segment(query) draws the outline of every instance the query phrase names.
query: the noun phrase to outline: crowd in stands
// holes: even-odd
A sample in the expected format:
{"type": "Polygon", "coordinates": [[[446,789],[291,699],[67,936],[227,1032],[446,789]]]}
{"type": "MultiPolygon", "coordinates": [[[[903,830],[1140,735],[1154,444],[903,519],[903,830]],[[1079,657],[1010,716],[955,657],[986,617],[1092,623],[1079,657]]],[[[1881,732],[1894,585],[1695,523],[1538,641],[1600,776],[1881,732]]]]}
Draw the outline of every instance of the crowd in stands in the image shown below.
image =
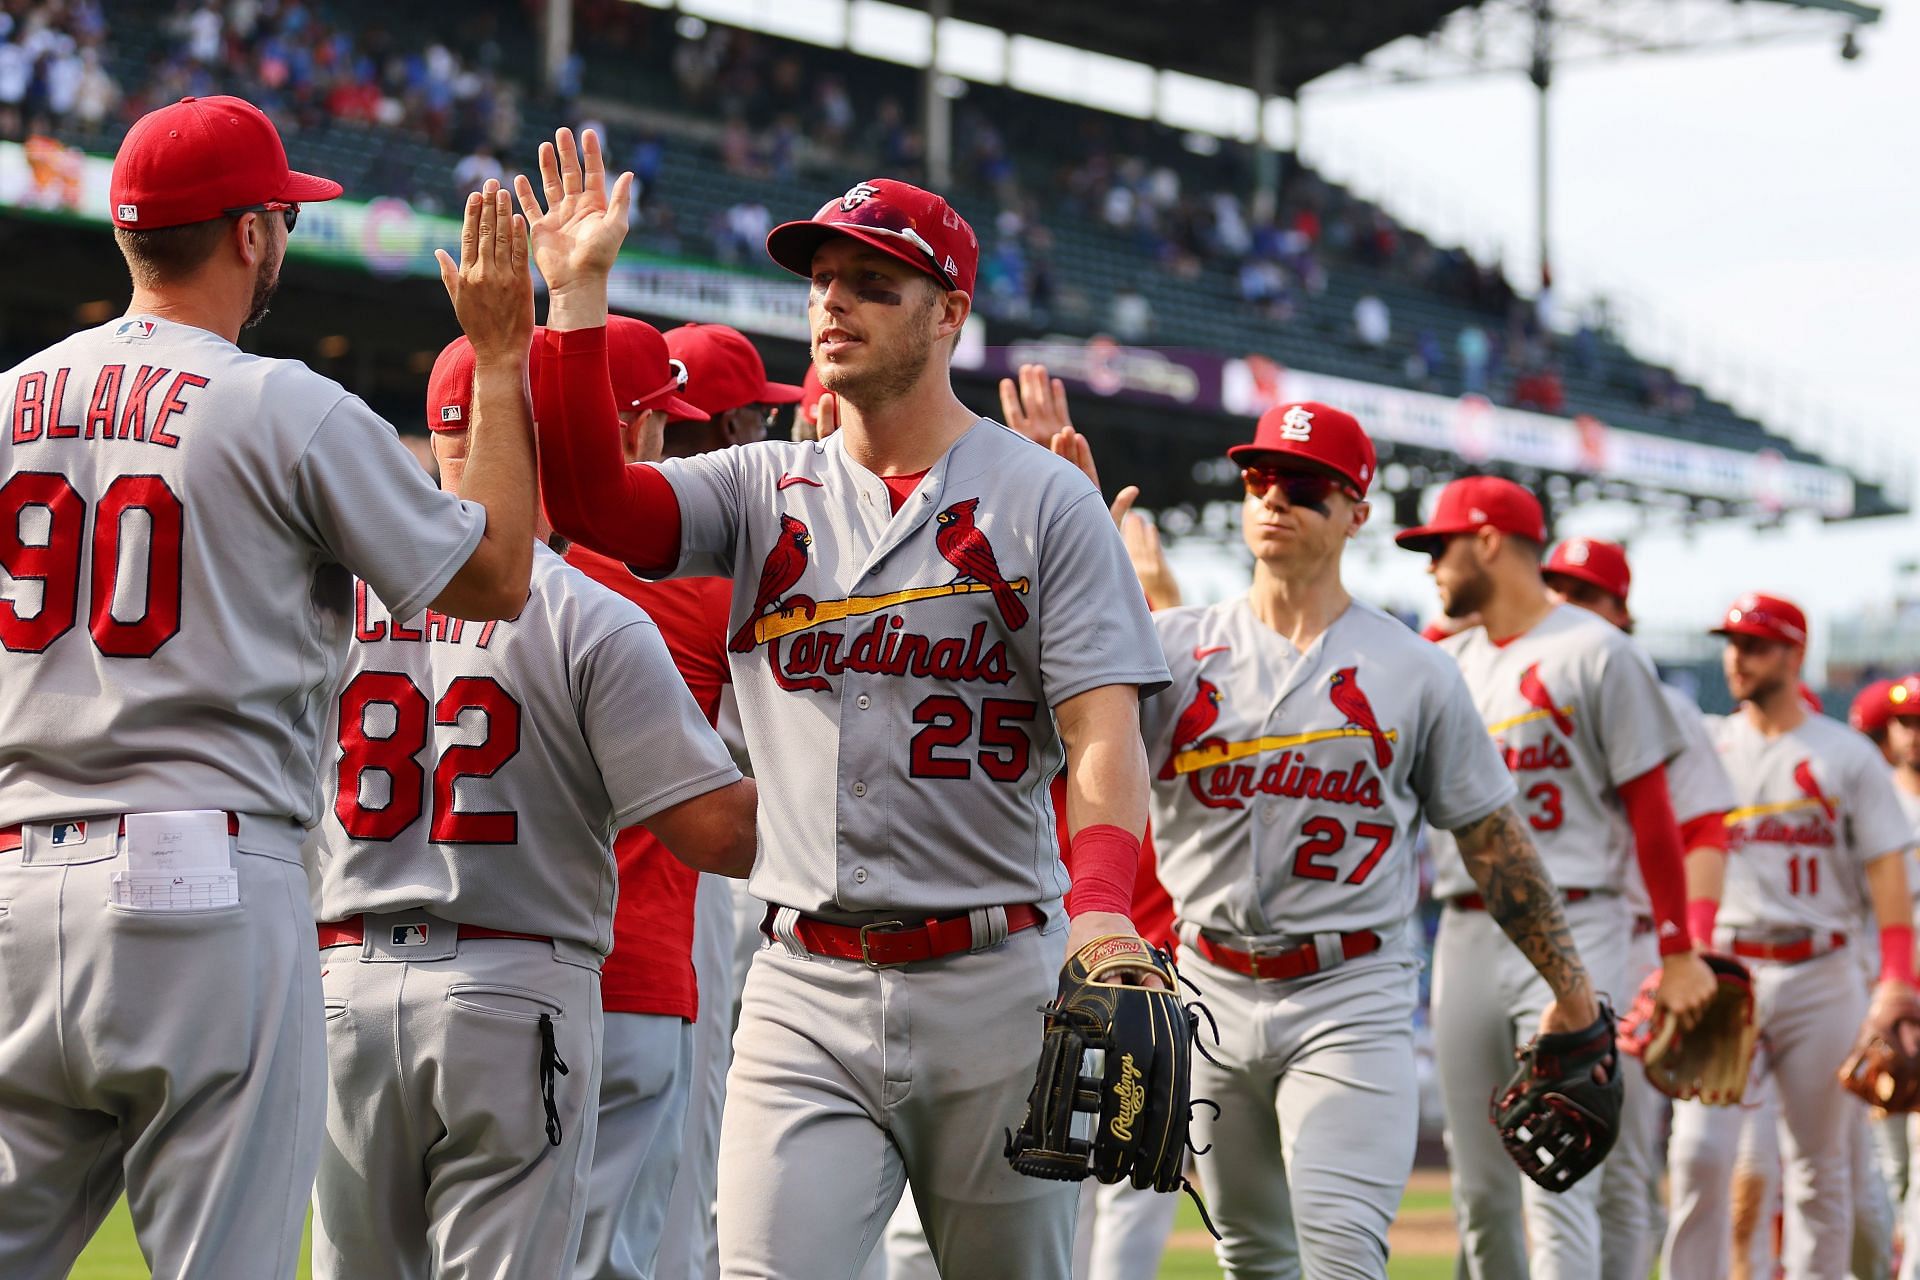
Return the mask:
{"type": "MultiPolygon", "coordinates": [[[[978,308],[988,317],[1042,328],[1055,321],[1061,289],[1049,219],[1075,217],[1131,246],[1133,262],[1083,314],[1125,343],[1176,343],[1180,335],[1161,332],[1151,294],[1170,285],[1207,287],[1264,325],[1292,325],[1328,292],[1330,273],[1359,266],[1453,301],[1470,317],[1449,331],[1396,320],[1387,301],[1368,288],[1352,306],[1353,348],[1398,363],[1408,384],[1444,392],[1482,394],[1555,413],[1567,408],[1563,368],[1594,369],[1600,330],[1588,323],[1570,336],[1550,320],[1551,289],[1522,298],[1498,267],[1406,231],[1382,210],[1281,156],[1278,191],[1269,208],[1252,199],[1252,153],[1231,141],[1194,152],[1172,130],[1083,110],[1071,147],[1017,154],[1010,137],[1033,143],[1005,96],[974,93],[953,104],[955,177],[983,239],[978,308]]],[[[233,92],[262,104],[286,132],[356,130],[382,156],[401,141],[434,147],[445,161],[374,163],[362,187],[445,210],[490,178],[504,178],[521,142],[538,3],[435,8],[427,36],[408,39],[334,9],[341,0],[181,0],[146,11],[162,38],[116,58],[101,0],[0,0],[0,134],[14,139],[47,129],[97,135],[178,96],[233,92]]],[[[823,173],[873,172],[923,180],[926,146],[898,71],[871,84],[791,43],[614,0],[575,0],[576,44],[671,74],[674,109],[709,129],[720,166],[734,177],[802,185],[823,173]]],[[[742,198],[698,227],[682,227],[662,173],[669,152],[656,134],[624,128],[609,138],[611,162],[637,172],[636,244],[674,253],[707,253],[724,262],[761,266],[761,246],[775,213],[760,198],[742,198]]],[[[1693,409],[1692,391],[1663,370],[1642,368],[1641,406],[1678,416],[1693,409]]],[[[577,54],[540,112],[575,121],[584,68],[577,54]]]]}

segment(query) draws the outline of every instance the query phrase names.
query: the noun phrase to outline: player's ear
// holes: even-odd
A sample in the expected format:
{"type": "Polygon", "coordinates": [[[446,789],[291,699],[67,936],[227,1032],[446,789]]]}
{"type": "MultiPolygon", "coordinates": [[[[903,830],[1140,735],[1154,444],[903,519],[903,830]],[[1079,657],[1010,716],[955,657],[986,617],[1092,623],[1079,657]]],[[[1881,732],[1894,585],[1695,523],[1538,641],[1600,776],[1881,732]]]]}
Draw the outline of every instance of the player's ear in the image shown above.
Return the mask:
{"type": "Polygon", "coordinates": [[[1346,532],[1347,538],[1355,538],[1371,517],[1372,504],[1364,499],[1353,503],[1349,526],[1346,532]]]}
{"type": "Polygon", "coordinates": [[[951,338],[960,332],[971,311],[971,298],[960,290],[947,290],[942,292],[937,304],[939,309],[937,334],[941,338],[951,338]]]}

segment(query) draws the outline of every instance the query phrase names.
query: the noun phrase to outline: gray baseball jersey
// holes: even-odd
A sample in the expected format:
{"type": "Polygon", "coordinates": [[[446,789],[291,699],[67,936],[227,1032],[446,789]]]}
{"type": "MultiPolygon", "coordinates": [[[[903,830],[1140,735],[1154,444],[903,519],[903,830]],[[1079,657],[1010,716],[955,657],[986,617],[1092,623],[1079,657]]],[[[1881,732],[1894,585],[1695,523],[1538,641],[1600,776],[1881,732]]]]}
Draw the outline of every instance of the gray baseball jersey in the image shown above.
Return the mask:
{"type": "MultiPolygon", "coordinates": [[[[1704,716],[1689,694],[1663,681],[1661,689],[1681,733],[1682,745],[1680,752],[1665,763],[1667,782],[1675,818],[1681,825],[1707,814],[1729,812],[1734,806],[1732,786],[1708,732],[1704,716]]],[[[1637,873],[1628,877],[1627,896],[1637,916],[1651,915],[1651,904],[1642,878],[1637,873]]]]}
{"type": "Polygon", "coordinates": [[[296,362],[251,356],[212,332],[163,320],[134,316],[80,332],[0,376],[7,426],[0,441],[0,566],[7,580],[0,601],[0,823],[190,806],[316,820],[321,727],[351,626],[353,573],[362,576],[405,617],[419,612],[463,565],[485,530],[484,510],[436,490],[384,421],[337,384],[296,362]]]}
{"type": "Polygon", "coordinates": [[[318,871],[314,911],[321,920],[416,909],[481,927],[544,935],[609,951],[616,886],[612,834],[665,808],[739,780],[740,774],[678,675],[658,630],[638,606],[594,582],[543,546],[537,546],[528,606],[511,622],[467,624],[431,612],[401,624],[364,589],[356,593],[355,640],[335,705],[329,808],[310,844],[318,871]]]}
{"type": "Polygon", "coordinates": [[[1768,738],[1743,714],[1709,718],[1709,729],[1735,790],[1736,806],[1728,815],[1729,855],[1718,923],[1733,928],[1802,927],[1846,933],[1858,927],[1864,867],[1878,858],[1905,852],[1914,842],[1913,827],[1897,800],[1885,763],[1870,740],[1839,722],[1815,714],[1791,731],[1768,738]]]}
{"type": "MultiPolygon", "coordinates": [[[[1458,662],[1485,726],[1517,781],[1520,811],[1549,872],[1560,887],[1623,892],[1629,882],[1634,839],[1616,788],[1672,758],[1682,748],[1682,736],[1650,661],[1634,642],[1617,628],[1577,606],[1560,605],[1526,633],[1497,645],[1478,627],[1439,642],[1458,662]]],[[[1435,897],[1447,898],[1475,891],[1450,833],[1439,829],[1434,834],[1435,897]]]]}
{"type": "Polygon", "coordinates": [[[1135,685],[1150,693],[1168,680],[1157,638],[1125,549],[1097,492],[1076,467],[983,418],[931,467],[896,515],[882,479],[847,457],[841,435],[822,442],[764,442],[663,464],[680,504],[682,555],[677,574],[716,573],[734,578],[732,676],[762,796],[754,897],[804,911],[857,912],[904,908],[943,913],[1058,898],[1067,889],[1047,788],[1064,757],[1050,708],[1096,686],[1135,685]]]}
{"type": "Polygon", "coordinates": [[[1420,887],[1413,845],[1422,818],[1444,828],[1460,828],[1514,800],[1515,785],[1487,735],[1460,673],[1446,655],[1380,610],[1356,601],[1303,653],[1260,621],[1244,596],[1213,606],[1167,609],[1154,615],[1174,683],[1142,704],[1142,724],[1153,776],[1151,810],[1159,873],[1181,919],[1219,932],[1251,936],[1396,928],[1412,913],[1420,887]]]}

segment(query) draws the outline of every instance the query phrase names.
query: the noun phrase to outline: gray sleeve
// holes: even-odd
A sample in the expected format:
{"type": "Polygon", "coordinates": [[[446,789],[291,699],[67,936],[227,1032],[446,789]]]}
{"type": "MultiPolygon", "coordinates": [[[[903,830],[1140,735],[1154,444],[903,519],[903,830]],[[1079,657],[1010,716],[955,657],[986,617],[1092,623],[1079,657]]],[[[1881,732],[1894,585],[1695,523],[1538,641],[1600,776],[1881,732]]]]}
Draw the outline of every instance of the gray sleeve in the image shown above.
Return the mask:
{"type": "Polygon", "coordinates": [[[1704,720],[1697,710],[1670,697],[1669,702],[1680,728],[1683,743],[1681,751],[1668,762],[1667,777],[1671,800],[1677,821],[1683,824],[1707,814],[1727,812],[1735,807],[1732,785],[1707,732],[1704,720]]]}
{"type": "Polygon", "coordinates": [[[1099,494],[1090,490],[1054,516],[1043,533],[1040,551],[1036,613],[1041,630],[1040,647],[1045,697],[1052,708],[1079,694],[1102,685],[1136,685],[1143,697],[1165,687],[1169,678],[1158,636],[1123,543],[1099,494]]]}
{"type": "Polygon", "coordinates": [[[1681,732],[1651,664],[1642,651],[1625,640],[1605,650],[1600,678],[1593,686],[1587,713],[1592,717],[1604,755],[1608,782],[1617,788],[1673,758],[1683,745],[1681,732]]]}
{"type": "Polygon", "coordinates": [[[332,559],[369,584],[395,618],[413,617],[437,597],[469,558],[486,530],[486,510],[438,489],[414,457],[400,443],[396,431],[356,396],[344,396],[327,414],[295,462],[292,475],[293,517],[332,559]]]}
{"type": "Polygon", "coordinates": [[[1185,636],[1192,629],[1185,625],[1188,616],[1184,610],[1170,610],[1152,614],[1153,622],[1161,642],[1170,675],[1170,683],[1153,693],[1142,697],[1140,703],[1140,719],[1143,739],[1151,756],[1157,744],[1169,736],[1183,706],[1181,694],[1192,690],[1191,674],[1175,669],[1184,665],[1179,661],[1186,649],[1185,636]]]}
{"type": "Polygon", "coordinates": [[[739,524],[745,446],[715,450],[685,458],[671,459],[657,465],[674,490],[680,514],[680,559],[668,577],[697,576],[732,577],[739,524]]]}
{"type": "Polygon", "coordinates": [[[577,661],[575,687],[585,733],[613,806],[616,827],[630,826],[666,808],[738,781],[741,775],[680,676],[656,627],[649,621],[637,619],[607,634],[577,661]]]}
{"type": "Polygon", "coordinates": [[[1859,743],[1864,749],[1852,753],[1848,781],[1849,795],[1845,797],[1850,840],[1863,866],[1887,855],[1902,852],[1914,844],[1914,833],[1895,792],[1891,774],[1883,765],[1876,751],[1862,738],[1859,743]]]}
{"type": "Polygon", "coordinates": [[[1458,831],[1515,800],[1516,785],[1484,725],[1464,679],[1455,663],[1429,663],[1422,708],[1421,739],[1416,745],[1412,782],[1430,824],[1443,831],[1458,831]]]}

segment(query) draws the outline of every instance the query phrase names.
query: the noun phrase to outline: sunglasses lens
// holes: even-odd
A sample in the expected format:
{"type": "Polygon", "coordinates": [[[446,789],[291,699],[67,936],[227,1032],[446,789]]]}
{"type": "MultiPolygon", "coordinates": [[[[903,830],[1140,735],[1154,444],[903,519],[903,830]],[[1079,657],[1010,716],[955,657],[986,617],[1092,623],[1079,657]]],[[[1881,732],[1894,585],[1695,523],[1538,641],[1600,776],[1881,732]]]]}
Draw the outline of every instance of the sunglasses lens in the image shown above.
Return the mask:
{"type": "Polygon", "coordinates": [[[297,223],[301,207],[297,204],[293,204],[286,207],[284,211],[286,228],[289,233],[293,231],[297,223]]]}
{"type": "Polygon", "coordinates": [[[1278,485],[1288,506],[1316,507],[1323,505],[1339,485],[1333,478],[1312,473],[1280,470],[1276,467],[1246,468],[1242,473],[1243,481],[1248,496],[1263,498],[1271,487],[1278,485]]]}

